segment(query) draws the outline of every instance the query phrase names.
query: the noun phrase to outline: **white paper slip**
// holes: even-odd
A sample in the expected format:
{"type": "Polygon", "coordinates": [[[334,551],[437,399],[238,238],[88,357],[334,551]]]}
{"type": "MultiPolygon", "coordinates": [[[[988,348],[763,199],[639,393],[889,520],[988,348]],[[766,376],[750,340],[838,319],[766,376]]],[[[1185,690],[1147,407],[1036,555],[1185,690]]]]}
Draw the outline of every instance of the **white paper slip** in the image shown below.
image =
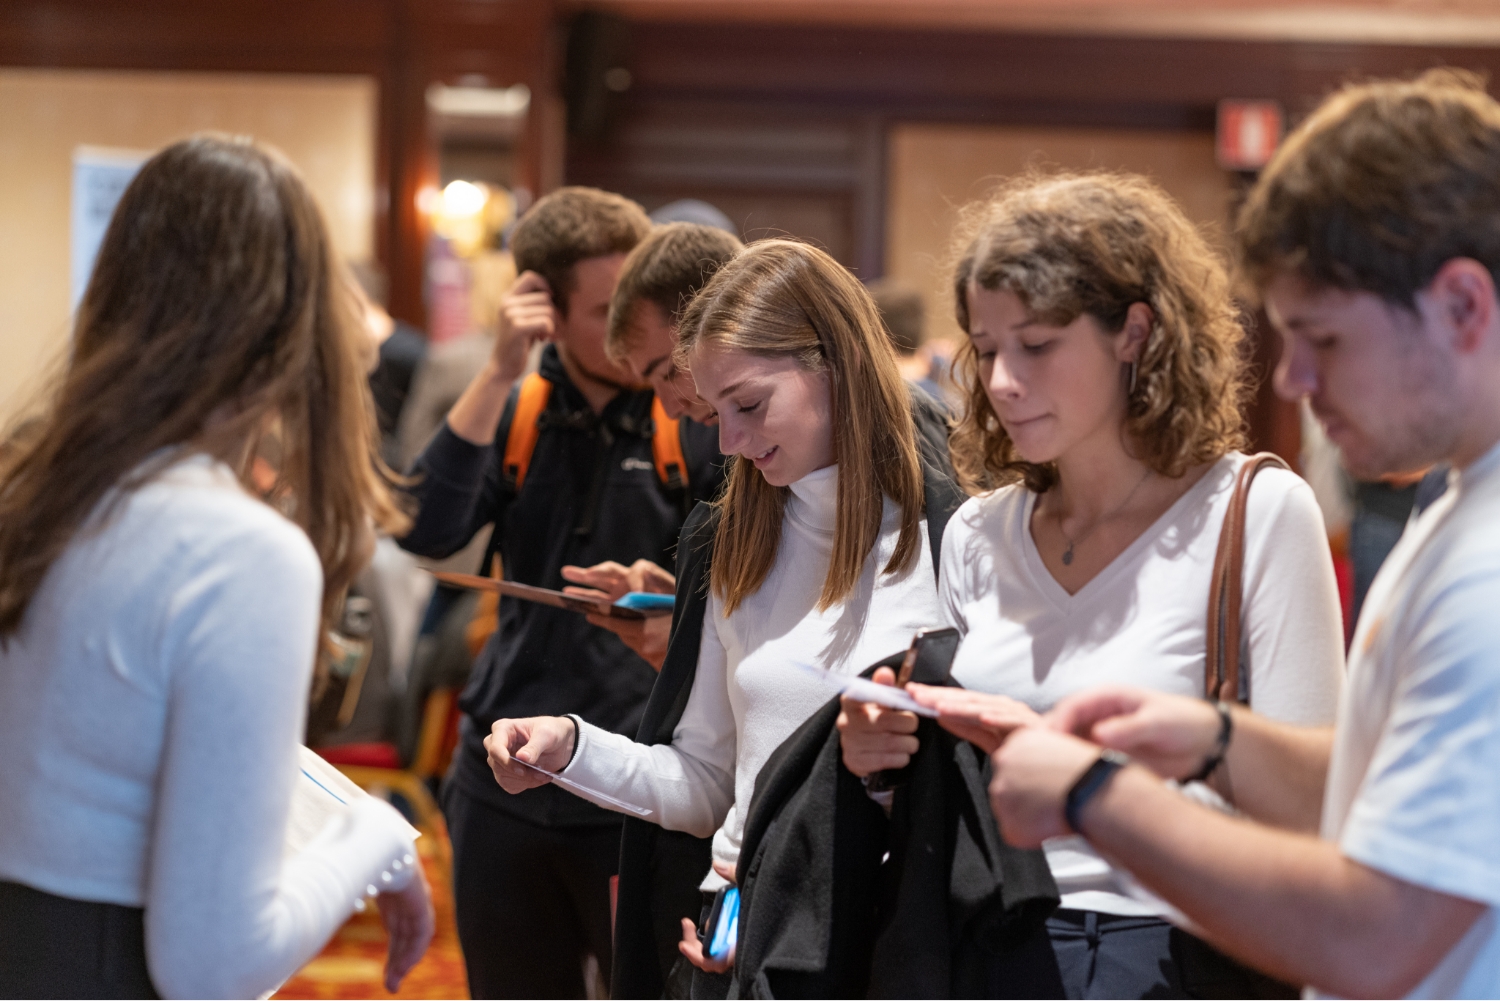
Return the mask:
{"type": "Polygon", "coordinates": [[[611,796],[586,787],[557,773],[551,772],[526,762],[512,755],[512,761],[525,768],[549,777],[553,783],[604,804],[609,805],[643,818],[654,815],[651,809],[632,804],[611,796]]]}
{"type": "Polygon", "coordinates": [[[869,702],[931,718],[937,718],[937,712],[916,702],[905,690],[897,687],[877,684],[861,677],[840,675],[805,664],[799,663],[794,665],[816,677],[833,693],[843,695],[858,701],[869,702]]]}
{"type": "MultiPolygon", "coordinates": [[[[294,787],[284,846],[285,854],[290,855],[301,851],[323,828],[331,818],[348,810],[352,804],[369,795],[335,767],[303,745],[299,750],[297,766],[299,771],[294,787]]],[[[413,838],[420,837],[420,831],[408,825],[413,838]]]]}

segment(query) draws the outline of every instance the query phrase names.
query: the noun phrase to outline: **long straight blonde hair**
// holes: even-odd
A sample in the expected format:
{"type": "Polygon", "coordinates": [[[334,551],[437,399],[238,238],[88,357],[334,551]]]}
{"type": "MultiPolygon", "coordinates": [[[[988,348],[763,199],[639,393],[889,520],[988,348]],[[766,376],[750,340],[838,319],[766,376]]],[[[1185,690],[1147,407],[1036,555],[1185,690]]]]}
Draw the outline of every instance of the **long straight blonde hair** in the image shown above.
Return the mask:
{"type": "MultiPolygon", "coordinates": [[[[833,428],[833,455],[839,468],[833,549],[818,607],[822,611],[846,599],[855,588],[879,536],[885,495],[902,509],[898,542],[883,572],[893,574],[907,570],[918,560],[924,497],[909,391],[900,376],[894,352],[870,294],[849,272],[823,251],[796,241],[777,239],[756,242],[720,269],[685,310],[680,322],[675,362],[688,369],[695,350],[736,350],[767,357],[794,357],[803,368],[828,374],[833,428]]],[[[711,570],[711,587],[729,613],[764,584],[776,558],[788,488],[770,485],[746,457],[735,458],[719,506],[721,512],[711,570]]]]}

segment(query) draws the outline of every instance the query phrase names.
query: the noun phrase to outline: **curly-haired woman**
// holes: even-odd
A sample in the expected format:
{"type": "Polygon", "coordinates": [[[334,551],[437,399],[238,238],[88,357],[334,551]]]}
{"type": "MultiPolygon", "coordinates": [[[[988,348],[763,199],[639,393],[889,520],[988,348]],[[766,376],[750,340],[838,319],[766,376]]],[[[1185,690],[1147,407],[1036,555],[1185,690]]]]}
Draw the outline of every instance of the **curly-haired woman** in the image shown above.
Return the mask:
{"type": "MultiPolygon", "coordinates": [[[[1223,267],[1201,236],[1162,190],[1140,178],[1105,173],[1022,178],[970,213],[954,278],[958,320],[969,334],[957,365],[968,407],[951,441],[955,466],[975,495],[955,515],[944,535],[940,597],[951,623],[966,635],[952,674],[967,691],[926,692],[950,728],[989,749],[1070,693],[1106,682],[1204,696],[1207,598],[1218,539],[1243,456],[1244,334],[1223,267]]],[[[1242,631],[1250,700],[1257,712],[1299,725],[1331,723],[1342,676],[1341,616],[1322,523],[1310,487],[1289,471],[1270,469],[1257,478],[1248,503],[1242,631]]],[[[1271,989],[1165,920],[1164,908],[1131,892],[1130,881],[1077,836],[1044,846],[1063,899],[1061,908],[1005,986],[1022,996],[1123,997],[1215,995],[1225,989],[1271,989]]],[[[842,718],[846,764],[858,775],[901,765],[915,748],[915,717],[851,701],[842,718]]],[[[1232,801],[1232,789],[1221,768],[1212,778],[1216,793],[1232,801]]]]}

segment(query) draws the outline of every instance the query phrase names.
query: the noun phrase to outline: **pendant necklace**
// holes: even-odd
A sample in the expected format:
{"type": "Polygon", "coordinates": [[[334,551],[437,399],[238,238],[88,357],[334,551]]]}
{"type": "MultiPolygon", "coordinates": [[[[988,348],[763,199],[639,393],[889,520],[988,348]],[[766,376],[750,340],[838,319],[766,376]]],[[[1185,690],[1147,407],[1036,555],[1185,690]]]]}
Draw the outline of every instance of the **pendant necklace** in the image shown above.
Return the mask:
{"type": "Polygon", "coordinates": [[[1132,488],[1121,503],[1105,515],[1096,520],[1087,530],[1076,538],[1071,537],[1062,526],[1062,519],[1059,514],[1056,519],[1060,533],[1064,536],[1067,544],[1061,558],[1064,566],[1069,566],[1073,563],[1076,544],[1086,539],[1101,524],[1116,515],[1125,508],[1138,490],[1150,476],[1153,471],[1148,466],[1144,474],[1132,488]]]}

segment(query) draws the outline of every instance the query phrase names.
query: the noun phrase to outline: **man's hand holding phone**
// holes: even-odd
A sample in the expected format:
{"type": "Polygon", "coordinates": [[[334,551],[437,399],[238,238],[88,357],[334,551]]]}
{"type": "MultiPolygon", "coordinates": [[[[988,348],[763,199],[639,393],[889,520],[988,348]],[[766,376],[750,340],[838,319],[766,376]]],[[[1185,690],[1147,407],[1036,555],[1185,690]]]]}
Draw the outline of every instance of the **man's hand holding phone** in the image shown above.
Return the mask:
{"type": "MultiPolygon", "coordinates": [[[[603,599],[612,602],[631,592],[675,594],[676,582],[674,575],[649,560],[641,559],[628,567],[611,560],[589,567],[566,566],[562,568],[562,576],[573,585],[563,588],[564,592],[582,597],[603,599]]],[[[672,617],[663,615],[637,620],[629,620],[591,614],[586,617],[590,623],[616,633],[624,644],[659,672],[664,661],[670,636],[672,617]]]]}

